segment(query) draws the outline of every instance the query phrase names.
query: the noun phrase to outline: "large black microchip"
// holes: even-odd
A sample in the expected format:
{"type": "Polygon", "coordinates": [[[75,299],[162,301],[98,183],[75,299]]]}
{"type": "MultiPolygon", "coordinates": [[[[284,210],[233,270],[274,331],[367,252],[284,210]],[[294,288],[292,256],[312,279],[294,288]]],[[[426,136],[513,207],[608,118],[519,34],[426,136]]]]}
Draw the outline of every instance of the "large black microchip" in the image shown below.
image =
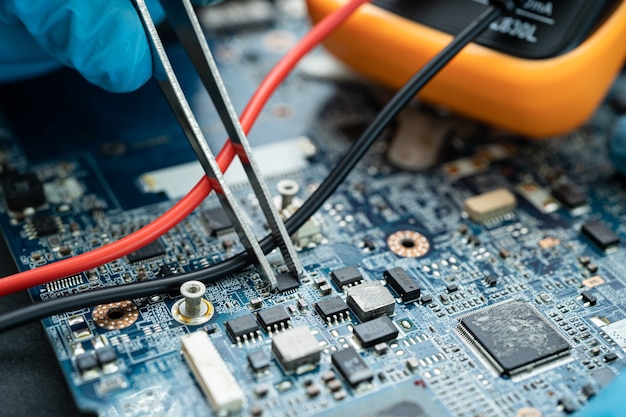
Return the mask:
{"type": "Polygon", "coordinates": [[[567,355],[571,345],[545,320],[543,316],[526,302],[516,300],[514,301],[497,304],[465,317],[461,321],[460,331],[467,336],[470,341],[501,374],[510,376],[524,372],[567,355]]]}
{"type": "Polygon", "coordinates": [[[252,340],[256,338],[259,328],[257,323],[252,315],[248,314],[228,321],[225,324],[228,333],[234,343],[239,343],[242,341],[252,340]]]}
{"type": "Polygon", "coordinates": [[[315,309],[325,321],[330,322],[344,320],[348,317],[349,308],[347,304],[338,296],[334,296],[320,301],[315,304],[315,309]]]}
{"type": "Polygon", "coordinates": [[[21,211],[27,208],[34,208],[43,205],[46,201],[42,183],[35,173],[26,173],[24,174],[14,174],[8,175],[2,178],[2,187],[7,204],[10,210],[15,211],[21,211]]]}
{"type": "Polygon", "coordinates": [[[602,222],[597,220],[591,220],[583,224],[581,228],[581,233],[591,240],[594,243],[603,250],[616,246],[620,243],[620,238],[602,222]]]}
{"type": "Polygon", "coordinates": [[[362,275],[358,269],[352,265],[348,267],[342,268],[331,272],[330,275],[333,281],[340,290],[345,286],[355,284],[359,282],[363,279],[362,275]]]}
{"type": "Polygon", "coordinates": [[[269,333],[273,331],[277,331],[286,329],[289,326],[290,316],[282,306],[275,306],[261,311],[257,313],[257,317],[262,327],[269,333]]]}
{"type": "Polygon", "coordinates": [[[154,241],[136,251],[130,253],[127,256],[128,261],[132,263],[139,262],[144,260],[161,256],[165,255],[166,251],[164,246],[159,239],[154,241]]]}
{"type": "Polygon", "coordinates": [[[364,348],[368,348],[380,343],[395,339],[398,335],[398,330],[390,319],[386,316],[382,316],[377,318],[355,326],[353,330],[354,334],[364,348]]]}
{"type": "Polygon", "coordinates": [[[353,387],[355,387],[364,382],[371,381],[373,378],[373,373],[359,354],[353,347],[349,347],[331,355],[331,359],[333,364],[348,383],[353,387]]]}

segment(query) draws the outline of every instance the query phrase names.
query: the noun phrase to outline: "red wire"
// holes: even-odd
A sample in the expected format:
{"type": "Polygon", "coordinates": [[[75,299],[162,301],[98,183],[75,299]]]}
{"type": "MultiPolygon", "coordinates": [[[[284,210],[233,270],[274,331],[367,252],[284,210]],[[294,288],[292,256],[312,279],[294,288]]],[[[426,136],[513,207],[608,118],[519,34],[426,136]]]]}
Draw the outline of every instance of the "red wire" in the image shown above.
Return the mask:
{"type": "MultiPolygon", "coordinates": [[[[212,190],[207,178],[203,177],[186,196],[155,220],[138,231],[105,246],[73,257],[34,269],[22,272],[0,279],[0,296],[6,295],[55,280],[74,275],[124,256],[145,246],[167,232],[179,223],[195,209],[199,206],[212,190]]],[[[343,22],[360,6],[370,0],[351,0],[339,9],[324,18],[279,61],[262,82],[254,94],[241,116],[242,127],[247,134],[264,106],[280,84],[305,54],[315,47],[343,22]]],[[[232,144],[229,139],[217,156],[217,161],[223,172],[227,169],[235,155],[232,144]]]]}

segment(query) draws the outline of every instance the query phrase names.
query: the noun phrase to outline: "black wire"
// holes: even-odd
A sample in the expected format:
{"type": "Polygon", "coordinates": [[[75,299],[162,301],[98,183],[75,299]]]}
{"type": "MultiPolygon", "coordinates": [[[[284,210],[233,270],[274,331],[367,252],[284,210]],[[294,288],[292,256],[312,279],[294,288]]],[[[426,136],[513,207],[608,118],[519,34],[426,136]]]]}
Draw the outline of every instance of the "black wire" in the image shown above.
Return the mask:
{"type": "MultiPolygon", "coordinates": [[[[502,15],[503,11],[499,7],[489,6],[471,23],[456,36],[452,41],[413,76],[390,101],[353,145],[301,208],[285,222],[288,233],[293,234],[313,215],[344,181],[371,146],[401,110],[412,100],[425,84],[429,81],[462,49],[481,33],[494,21],[502,15]]],[[[0,331],[4,331],[35,320],[39,320],[52,315],[100,304],[114,302],[123,299],[131,299],[144,297],[177,289],[183,283],[190,280],[197,280],[205,282],[213,282],[239,271],[249,265],[250,261],[245,253],[241,253],[217,264],[204,269],[154,280],[100,289],[38,303],[7,313],[0,315],[0,331]]],[[[277,246],[270,234],[259,243],[266,254],[270,252],[277,246]]]]}

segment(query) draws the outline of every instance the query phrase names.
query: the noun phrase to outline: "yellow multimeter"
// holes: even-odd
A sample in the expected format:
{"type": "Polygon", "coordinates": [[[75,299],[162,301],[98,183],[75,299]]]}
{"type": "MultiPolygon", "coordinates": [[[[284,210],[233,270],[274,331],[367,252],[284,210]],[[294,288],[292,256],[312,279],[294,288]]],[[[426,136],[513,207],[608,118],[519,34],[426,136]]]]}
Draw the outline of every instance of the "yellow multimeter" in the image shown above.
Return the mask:
{"type": "MultiPolygon", "coordinates": [[[[556,0],[552,1],[524,0],[513,15],[501,18],[449,63],[420,93],[420,97],[429,102],[445,106],[456,112],[523,135],[540,138],[562,134],[583,124],[599,104],[624,63],[626,55],[626,0],[556,0]]],[[[471,0],[375,0],[370,4],[364,5],[341,27],[326,40],[325,46],[336,56],[360,72],[393,88],[399,88],[425,63],[450,42],[451,37],[480,14],[487,1],[471,0]]],[[[307,0],[312,21],[317,21],[341,6],[347,0],[307,0]]]]}

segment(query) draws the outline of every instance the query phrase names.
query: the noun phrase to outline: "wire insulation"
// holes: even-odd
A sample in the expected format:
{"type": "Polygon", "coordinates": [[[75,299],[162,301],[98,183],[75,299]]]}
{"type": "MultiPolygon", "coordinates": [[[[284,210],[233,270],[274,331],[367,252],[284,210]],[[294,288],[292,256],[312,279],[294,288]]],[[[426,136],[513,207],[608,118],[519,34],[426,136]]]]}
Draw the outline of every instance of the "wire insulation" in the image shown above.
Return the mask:
{"type": "MultiPolygon", "coordinates": [[[[158,218],[138,231],[97,249],[60,261],[0,279],[0,296],[2,296],[77,274],[122,257],[147,245],[172,229],[200,205],[212,190],[207,178],[203,177],[186,196],[158,218]]],[[[352,0],[321,21],[310,31],[279,61],[262,82],[241,115],[241,123],[245,133],[248,134],[259,114],[269,99],[296,64],[312,49],[316,46],[353,13],[356,9],[370,0],[352,0]]],[[[225,172],[236,154],[229,139],[216,157],[221,170],[225,172]]]]}
{"type": "MultiPolygon", "coordinates": [[[[378,137],[401,110],[412,100],[422,87],[446,65],[459,51],[487,28],[490,24],[503,14],[499,7],[489,6],[479,17],[453,39],[450,44],[439,53],[410,79],[408,83],[394,96],[357,141],[355,141],[338,165],[333,168],[328,176],[297,212],[284,223],[289,233],[297,231],[321,206],[328,198],[345,180],[348,175],[378,137]]],[[[239,271],[248,265],[247,257],[241,253],[233,257],[205,269],[155,280],[114,287],[83,293],[35,304],[0,316],[0,331],[12,328],[30,321],[41,319],[50,315],[103,303],[148,296],[152,294],[173,290],[189,279],[211,282],[239,271]]],[[[271,235],[259,242],[266,253],[272,250],[275,246],[271,235]]]]}

